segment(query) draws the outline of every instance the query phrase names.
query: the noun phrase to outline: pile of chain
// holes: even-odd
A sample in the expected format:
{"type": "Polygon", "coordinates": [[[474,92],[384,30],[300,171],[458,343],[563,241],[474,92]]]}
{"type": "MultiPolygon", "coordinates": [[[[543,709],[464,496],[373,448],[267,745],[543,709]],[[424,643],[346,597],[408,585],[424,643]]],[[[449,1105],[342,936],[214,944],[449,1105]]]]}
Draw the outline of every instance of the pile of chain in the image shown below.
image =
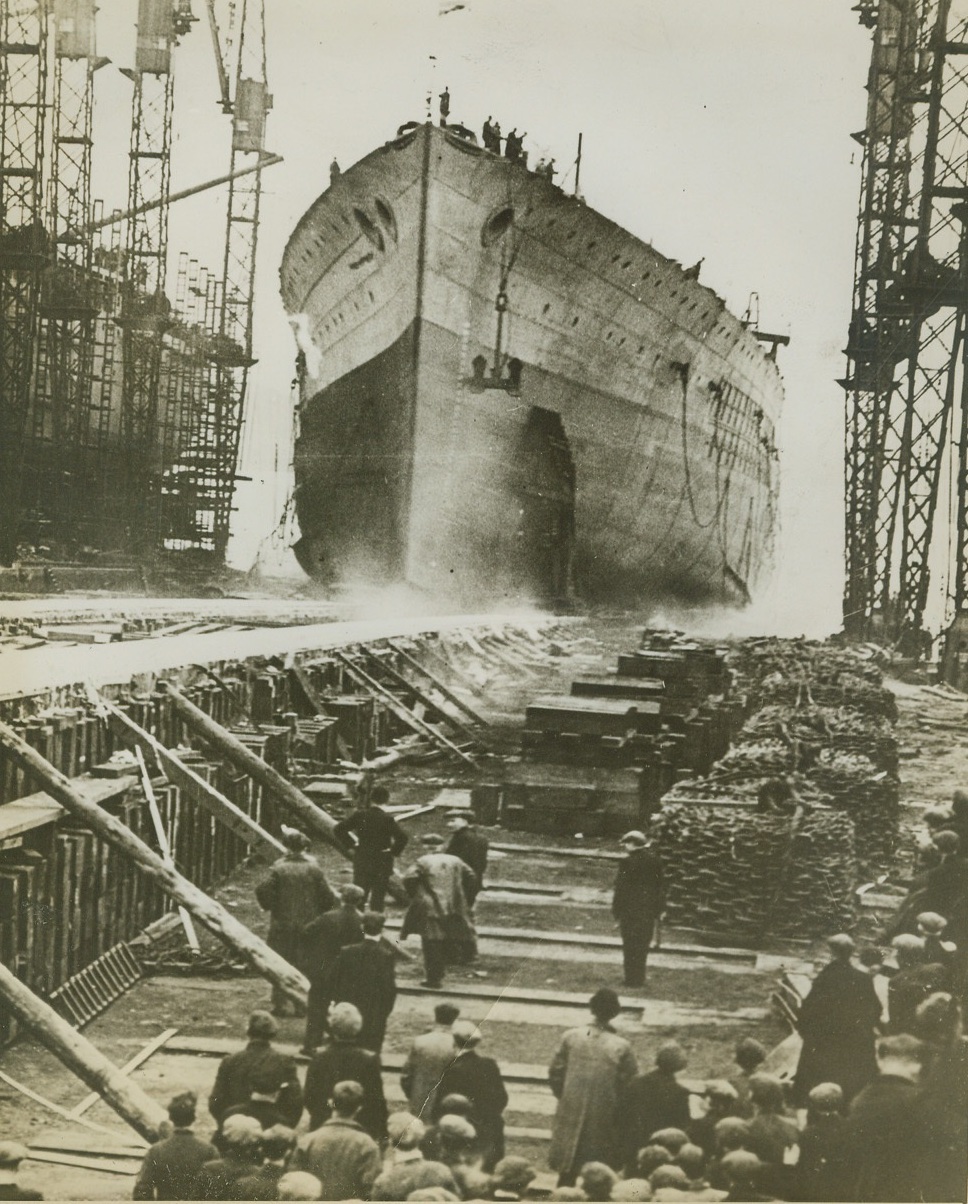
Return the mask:
{"type": "Polygon", "coordinates": [[[767,937],[818,937],[847,928],[853,923],[855,871],[853,826],[846,815],[824,807],[808,808],[795,816],[766,813],[749,806],[666,802],[653,824],[654,846],[663,863],[668,883],[666,917],[671,924],[699,929],[758,946],[767,937]]]}

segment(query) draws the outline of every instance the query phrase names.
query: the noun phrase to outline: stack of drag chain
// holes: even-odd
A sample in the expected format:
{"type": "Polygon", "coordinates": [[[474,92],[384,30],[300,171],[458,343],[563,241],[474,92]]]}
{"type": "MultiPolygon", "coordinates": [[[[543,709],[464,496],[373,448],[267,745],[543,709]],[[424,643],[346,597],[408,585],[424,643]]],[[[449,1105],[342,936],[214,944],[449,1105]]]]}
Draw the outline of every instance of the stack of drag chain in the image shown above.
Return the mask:
{"type": "Polygon", "coordinates": [[[888,865],[898,839],[897,743],[893,732],[894,698],[882,685],[881,670],[867,658],[850,651],[807,642],[770,640],[745,642],[729,654],[737,693],[746,695],[753,708],[733,748],[706,776],[678,782],[666,795],[653,827],[670,882],[667,914],[669,922],[756,942],[770,936],[816,937],[846,926],[853,915],[856,888],[888,865]],[[801,805],[784,814],[758,805],[759,791],[766,781],[785,778],[801,805]]]}

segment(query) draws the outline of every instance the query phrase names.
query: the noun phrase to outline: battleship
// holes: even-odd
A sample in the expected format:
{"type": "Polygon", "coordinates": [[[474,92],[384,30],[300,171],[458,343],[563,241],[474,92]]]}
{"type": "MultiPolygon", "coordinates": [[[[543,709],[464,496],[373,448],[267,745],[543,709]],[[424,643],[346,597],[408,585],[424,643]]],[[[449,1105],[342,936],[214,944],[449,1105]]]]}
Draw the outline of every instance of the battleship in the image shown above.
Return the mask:
{"type": "Polygon", "coordinates": [[[402,583],[465,606],[499,600],[714,604],[748,603],[769,576],[773,560],[778,476],[774,431],[784,395],[775,350],[786,338],[759,334],[686,269],[557,186],[548,175],[483,148],[469,129],[426,123],[401,125],[395,137],[334,178],[289,236],[280,269],[282,298],[295,333],[300,394],[295,456],[295,507],[301,534],[294,551],[305,572],[324,583],[402,583]]]}

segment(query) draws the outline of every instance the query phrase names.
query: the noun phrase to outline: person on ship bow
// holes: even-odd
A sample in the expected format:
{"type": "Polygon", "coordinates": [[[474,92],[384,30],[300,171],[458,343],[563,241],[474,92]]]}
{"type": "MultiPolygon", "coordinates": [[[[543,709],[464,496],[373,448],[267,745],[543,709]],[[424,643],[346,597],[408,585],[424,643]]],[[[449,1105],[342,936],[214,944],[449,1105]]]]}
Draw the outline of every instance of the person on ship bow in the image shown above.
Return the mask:
{"type": "Polygon", "coordinates": [[[448,123],[447,119],[450,113],[450,97],[449,88],[445,85],[444,91],[439,94],[440,127],[446,127],[448,123]]]}

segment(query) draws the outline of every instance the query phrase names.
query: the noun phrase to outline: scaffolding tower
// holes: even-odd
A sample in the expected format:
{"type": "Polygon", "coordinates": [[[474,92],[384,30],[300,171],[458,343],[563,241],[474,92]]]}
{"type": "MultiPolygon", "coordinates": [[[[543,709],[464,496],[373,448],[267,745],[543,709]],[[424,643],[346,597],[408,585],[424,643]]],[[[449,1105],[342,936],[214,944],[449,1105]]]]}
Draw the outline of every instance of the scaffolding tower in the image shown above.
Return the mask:
{"type": "Polygon", "coordinates": [[[968,267],[965,225],[968,214],[968,5],[965,0],[866,0],[858,5],[861,21],[873,30],[867,123],[857,138],[865,147],[855,271],[854,301],[847,346],[847,374],[841,382],[847,393],[845,631],[856,639],[884,638],[908,655],[920,656],[926,648],[926,610],[947,606],[947,618],[963,604],[966,571],[963,534],[968,472],[955,472],[968,447],[965,323],[968,312],[968,267]],[[948,547],[935,519],[947,502],[960,547],[948,547]],[[931,570],[939,571],[940,588],[931,593],[931,570]]]}
{"type": "Polygon", "coordinates": [[[43,222],[43,169],[47,84],[48,7],[39,0],[5,0],[0,5],[0,519],[0,564],[10,565],[17,555],[24,440],[31,401],[39,327],[39,298],[42,273],[49,249],[43,222]]]}

